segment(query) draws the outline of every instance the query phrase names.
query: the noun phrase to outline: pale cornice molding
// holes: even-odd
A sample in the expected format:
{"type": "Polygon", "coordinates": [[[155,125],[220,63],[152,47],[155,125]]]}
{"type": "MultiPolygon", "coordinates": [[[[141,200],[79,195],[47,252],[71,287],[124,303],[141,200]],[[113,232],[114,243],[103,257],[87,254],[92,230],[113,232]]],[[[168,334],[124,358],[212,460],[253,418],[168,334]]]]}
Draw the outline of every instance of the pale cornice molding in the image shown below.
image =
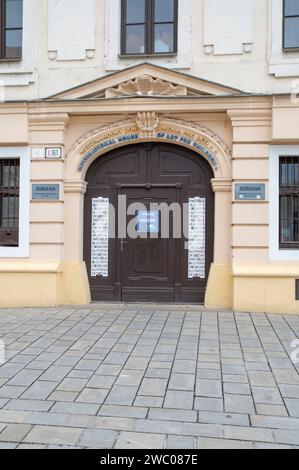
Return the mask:
{"type": "Polygon", "coordinates": [[[232,180],[222,179],[212,179],[211,182],[213,191],[216,193],[217,192],[231,192],[232,190],[232,180]]]}

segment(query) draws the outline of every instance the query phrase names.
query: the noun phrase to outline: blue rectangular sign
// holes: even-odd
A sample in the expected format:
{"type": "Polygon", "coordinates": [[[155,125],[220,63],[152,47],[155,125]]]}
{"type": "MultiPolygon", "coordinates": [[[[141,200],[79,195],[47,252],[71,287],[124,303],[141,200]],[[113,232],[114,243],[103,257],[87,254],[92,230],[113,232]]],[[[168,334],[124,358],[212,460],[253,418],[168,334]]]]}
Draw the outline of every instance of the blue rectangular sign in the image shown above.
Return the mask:
{"type": "Polygon", "coordinates": [[[60,196],[60,188],[59,184],[33,184],[32,187],[32,199],[35,200],[59,200],[60,196]]]}
{"type": "Polygon", "coordinates": [[[235,199],[239,201],[264,201],[266,196],[266,189],[265,184],[255,183],[244,183],[240,184],[236,184],[235,187],[235,199]]]}

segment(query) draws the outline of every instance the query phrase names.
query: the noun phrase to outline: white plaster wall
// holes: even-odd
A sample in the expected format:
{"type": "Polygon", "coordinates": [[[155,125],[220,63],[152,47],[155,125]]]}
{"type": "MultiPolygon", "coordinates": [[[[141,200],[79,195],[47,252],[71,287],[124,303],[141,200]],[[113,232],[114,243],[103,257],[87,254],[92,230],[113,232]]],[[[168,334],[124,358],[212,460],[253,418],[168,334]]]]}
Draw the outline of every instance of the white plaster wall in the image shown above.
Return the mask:
{"type": "Polygon", "coordinates": [[[114,70],[120,70],[138,63],[146,61],[246,91],[258,93],[289,93],[292,89],[294,78],[299,75],[299,54],[295,52],[284,53],[281,49],[282,0],[179,0],[179,51],[176,57],[128,59],[119,57],[120,47],[120,0],[28,0],[24,0],[24,50],[22,62],[0,63],[0,85],[4,84],[4,100],[14,100],[42,98],[106,75],[114,70]]]}
{"type": "Polygon", "coordinates": [[[95,0],[59,0],[48,0],[48,51],[50,59],[63,61],[76,60],[83,60],[89,57],[93,57],[95,49],[95,0]]]}
{"type": "Polygon", "coordinates": [[[240,54],[252,51],[253,38],[254,16],[254,0],[204,0],[204,45],[206,53],[211,53],[215,55],[227,55],[240,54]]]}

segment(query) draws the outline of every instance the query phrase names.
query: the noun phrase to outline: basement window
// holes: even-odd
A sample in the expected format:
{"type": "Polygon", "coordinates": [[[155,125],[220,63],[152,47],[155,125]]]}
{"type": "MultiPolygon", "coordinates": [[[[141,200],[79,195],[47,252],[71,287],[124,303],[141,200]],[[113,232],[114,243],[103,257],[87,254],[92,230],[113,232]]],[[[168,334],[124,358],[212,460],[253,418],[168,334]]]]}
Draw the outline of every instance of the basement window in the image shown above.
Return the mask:
{"type": "Polygon", "coordinates": [[[2,159],[0,162],[0,246],[5,247],[19,247],[19,200],[20,178],[20,159],[2,159]]]}
{"type": "Polygon", "coordinates": [[[280,157],[280,202],[279,206],[280,216],[280,249],[299,249],[299,157],[295,156],[289,156],[287,157],[280,157]]]}

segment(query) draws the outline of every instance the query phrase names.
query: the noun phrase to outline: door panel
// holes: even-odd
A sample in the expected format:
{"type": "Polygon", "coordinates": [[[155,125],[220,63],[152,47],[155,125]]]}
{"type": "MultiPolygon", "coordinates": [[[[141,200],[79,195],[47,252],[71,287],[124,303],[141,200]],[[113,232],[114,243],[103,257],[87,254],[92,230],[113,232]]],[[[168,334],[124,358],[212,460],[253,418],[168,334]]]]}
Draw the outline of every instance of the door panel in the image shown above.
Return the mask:
{"type": "MultiPolygon", "coordinates": [[[[84,254],[89,276],[93,301],[133,301],[203,303],[210,267],[213,260],[214,226],[214,196],[211,186],[212,171],[205,159],[190,151],[175,145],[146,143],[115,150],[96,160],[91,166],[87,174],[88,189],[85,197],[84,254]],[[93,200],[99,198],[108,198],[110,203],[116,208],[116,221],[118,214],[118,200],[119,196],[126,196],[127,207],[133,203],[142,203],[148,212],[152,203],[165,203],[169,205],[177,201],[182,207],[193,198],[203,198],[206,202],[204,235],[205,243],[203,255],[205,259],[205,278],[188,279],[188,266],[192,261],[185,238],[174,239],[172,231],[167,239],[161,237],[161,221],[159,221],[159,234],[148,233],[145,237],[143,226],[139,237],[136,240],[122,234],[122,239],[109,238],[108,277],[98,275],[92,278],[91,244],[94,243],[92,233],[96,233],[95,222],[92,218],[92,208],[93,200]]],[[[155,231],[155,215],[150,214],[148,231],[155,231]]],[[[146,214],[140,214],[141,225],[147,224],[146,214]]],[[[94,245],[99,251],[99,256],[104,252],[100,242],[94,245]]],[[[126,217],[126,224],[130,223],[138,213],[126,217]]],[[[200,262],[196,258],[194,262],[200,262]]]]}
{"type": "Polygon", "coordinates": [[[165,301],[174,302],[175,269],[175,242],[171,234],[170,238],[162,238],[161,229],[160,216],[159,215],[158,231],[151,232],[150,227],[150,222],[146,223],[146,221],[137,219],[140,212],[144,220],[147,211],[149,221],[151,204],[170,204],[176,200],[176,188],[157,188],[154,186],[149,189],[125,188],[121,193],[127,197],[127,207],[133,204],[142,203],[146,211],[135,211],[134,215],[128,216],[127,222],[140,227],[139,238],[133,239],[129,237],[122,243],[121,262],[121,273],[122,295],[124,301],[146,301],[153,297],[153,289],[154,289],[156,301],[165,301]]]}

